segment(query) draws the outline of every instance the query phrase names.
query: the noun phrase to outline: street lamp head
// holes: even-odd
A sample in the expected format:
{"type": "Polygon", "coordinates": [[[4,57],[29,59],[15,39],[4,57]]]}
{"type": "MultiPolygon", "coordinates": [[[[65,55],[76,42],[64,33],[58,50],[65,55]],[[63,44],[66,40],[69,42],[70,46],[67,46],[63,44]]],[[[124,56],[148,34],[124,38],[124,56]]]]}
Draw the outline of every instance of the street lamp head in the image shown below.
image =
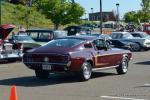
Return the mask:
{"type": "Polygon", "coordinates": [[[116,6],[119,6],[121,4],[117,3],[116,2],[116,6]]]}

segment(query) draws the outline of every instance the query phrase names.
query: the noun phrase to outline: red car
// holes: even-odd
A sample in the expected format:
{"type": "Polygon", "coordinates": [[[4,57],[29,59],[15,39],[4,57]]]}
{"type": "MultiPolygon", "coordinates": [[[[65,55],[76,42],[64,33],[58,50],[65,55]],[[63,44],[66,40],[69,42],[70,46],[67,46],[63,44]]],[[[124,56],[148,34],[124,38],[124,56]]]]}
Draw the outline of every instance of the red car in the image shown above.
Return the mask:
{"type": "Polygon", "coordinates": [[[7,24],[5,25],[0,25],[0,62],[4,60],[13,59],[18,58],[22,58],[22,54],[23,56],[22,52],[22,48],[21,44],[17,44],[9,42],[7,39],[7,37],[10,33],[15,27],[14,25],[7,24]]]}
{"type": "Polygon", "coordinates": [[[35,70],[36,77],[40,78],[40,79],[44,78],[48,78],[49,74],[49,73],[66,72],[73,72],[77,73],[78,76],[79,74],[79,79],[86,80],[90,79],[92,71],[103,69],[116,68],[118,74],[123,74],[127,73],[128,69],[128,63],[130,60],[132,55],[130,51],[126,50],[123,50],[115,48],[111,48],[107,42],[105,40],[97,38],[90,36],[70,36],[68,37],[67,37],[55,39],[49,42],[45,45],[36,49],[30,50],[23,56],[23,63],[29,68],[35,70]]]}

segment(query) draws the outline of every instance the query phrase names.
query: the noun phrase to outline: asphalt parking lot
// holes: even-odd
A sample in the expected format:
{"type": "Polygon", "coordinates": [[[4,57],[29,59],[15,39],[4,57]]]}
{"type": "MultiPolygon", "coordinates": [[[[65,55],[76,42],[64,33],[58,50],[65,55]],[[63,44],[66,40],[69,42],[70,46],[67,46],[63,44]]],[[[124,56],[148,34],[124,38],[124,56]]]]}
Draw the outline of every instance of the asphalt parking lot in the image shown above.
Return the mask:
{"type": "Polygon", "coordinates": [[[129,70],[127,74],[125,75],[117,75],[115,70],[107,70],[93,73],[92,79],[86,82],[79,82],[76,78],[75,76],[64,75],[54,74],[50,75],[49,79],[47,80],[40,80],[35,77],[34,72],[26,67],[20,62],[12,62],[8,63],[0,64],[0,100],[9,100],[10,90],[11,87],[14,83],[17,87],[17,91],[19,100],[150,100],[150,51],[145,51],[147,52],[134,52],[133,54],[133,58],[129,65],[129,70]]]}

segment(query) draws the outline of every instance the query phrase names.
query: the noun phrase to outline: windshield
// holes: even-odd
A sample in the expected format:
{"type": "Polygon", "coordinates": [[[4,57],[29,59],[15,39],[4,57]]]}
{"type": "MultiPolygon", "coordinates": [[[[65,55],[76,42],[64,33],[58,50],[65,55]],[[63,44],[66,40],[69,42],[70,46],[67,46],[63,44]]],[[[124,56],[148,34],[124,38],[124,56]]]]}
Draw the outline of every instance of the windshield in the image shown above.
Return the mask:
{"type": "Polygon", "coordinates": [[[150,36],[144,32],[141,33],[133,33],[132,35],[135,37],[144,38],[148,38],[150,36]]]}
{"type": "Polygon", "coordinates": [[[80,39],[71,39],[67,38],[63,38],[61,39],[57,39],[50,41],[47,45],[47,46],[54,47],[65,47],[70,48],[75,46],[79,44],[84,42],[86,40],[80,39]]]}
{"type": "Polygon", "coordinates": [[[13,39],[19,41],[33,41],[33,39],[29,36],[14,36],[13,39]]]}
{"type": "Polygon", "coordinates": [[[134,37],[129,33],[112,33],[111,37],[113,38],[111,39],[129,39],[134,37]]]}

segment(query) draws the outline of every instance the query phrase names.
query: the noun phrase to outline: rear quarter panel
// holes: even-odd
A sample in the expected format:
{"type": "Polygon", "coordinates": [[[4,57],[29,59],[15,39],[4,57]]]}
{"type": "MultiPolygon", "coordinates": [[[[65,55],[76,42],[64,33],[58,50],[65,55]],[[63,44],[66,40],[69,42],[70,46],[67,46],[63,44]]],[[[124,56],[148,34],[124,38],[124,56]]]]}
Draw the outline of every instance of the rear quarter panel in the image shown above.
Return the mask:
{"type": "Polygon", "coordinates": [[[92,54],[92,50],[94,49],[83,49],[79,48],[79,50],[72,52],[70,52],[71,58],[71,64],[70,71],[79,71],[80,70],[82,66],[85,61],[89,60],[93,61],[92,58],[93,58],[92,54]]]}

